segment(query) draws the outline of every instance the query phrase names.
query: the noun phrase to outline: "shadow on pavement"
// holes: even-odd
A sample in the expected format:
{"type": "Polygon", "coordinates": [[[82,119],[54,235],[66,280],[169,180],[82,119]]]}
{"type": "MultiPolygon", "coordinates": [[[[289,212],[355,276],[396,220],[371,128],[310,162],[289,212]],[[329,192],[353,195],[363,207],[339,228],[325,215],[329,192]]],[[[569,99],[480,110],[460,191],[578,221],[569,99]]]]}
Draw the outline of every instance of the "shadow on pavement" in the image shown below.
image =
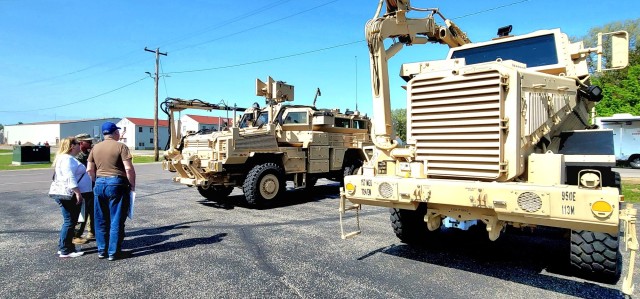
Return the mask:
{"type": "Polygon", "coordinates": [[[570,274],[566,266],[569,260],[568,242],[558,231],[526,232],[512,232],[501,235],[499,239],[493,242],[487,239],[486,233],[479,231],[463,231],[455,229],[446,229],[429,236],[428,244],[420,246],[398,245],[394,244],[371,251],[357,260],[363,260],[376,254],[381,253],[425,263],[456,269],[500,279],[581,298],[595,298],[594,296],[605,298],[624,298],[623,294],[612,285],[611,288],[586,281],[577,281],[548,274],[543,271],[566,276],[570,274]]]}
{"type": "Polygon", "coordinates": [[[332,184],[315,186],[310,191],[297,189],[298,190],[288,189],[281,198],[275,201],[256,206],[246,203],[244,195],[233,195],[219,201],[210,201],[203,198],[198,203],[204,206],[220,209],[231,210],[237,207],[260,210],[265,209],[274,209],[292,206],[321,200],[339,198],[339,185],[337,184],[332,184]]]}

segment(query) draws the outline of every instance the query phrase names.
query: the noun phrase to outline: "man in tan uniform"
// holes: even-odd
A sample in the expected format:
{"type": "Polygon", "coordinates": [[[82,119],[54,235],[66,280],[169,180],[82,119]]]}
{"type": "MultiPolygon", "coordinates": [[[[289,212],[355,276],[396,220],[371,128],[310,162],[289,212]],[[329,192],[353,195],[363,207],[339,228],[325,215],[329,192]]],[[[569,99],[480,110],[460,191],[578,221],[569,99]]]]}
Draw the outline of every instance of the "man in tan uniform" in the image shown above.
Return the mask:
{"type": "Polygon", "coordinates": [[[136,174],[132,162],[132,157],[128,148],[124,143],[117,142],[120,138],[119,128],[113,122],[105,122],[102,126],[102,130],[105,140],[95,145],[88,156],[88,173],[95,182],[94,193],[94,205],[96,238],[98,257],[103,258],[108,256],[108,260],[113,261],[119,258],[126,258],[131,254],[122,251],[125,223],[130,205],[130,192],[135,190],[136,174]]]}

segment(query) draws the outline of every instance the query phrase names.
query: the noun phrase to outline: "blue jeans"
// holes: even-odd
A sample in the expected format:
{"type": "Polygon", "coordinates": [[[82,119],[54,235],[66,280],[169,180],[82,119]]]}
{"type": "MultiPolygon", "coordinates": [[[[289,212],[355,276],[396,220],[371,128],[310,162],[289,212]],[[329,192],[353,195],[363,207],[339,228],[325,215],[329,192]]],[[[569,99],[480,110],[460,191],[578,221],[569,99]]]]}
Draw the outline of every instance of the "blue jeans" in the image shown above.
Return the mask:
{"type": "Polygon", "coordinates": [[[78,219],[79,214],[81,209],[81,205],[78,205],[76,197],[74,195],[71,200],[62,200],[56,199],[57,204],[60,206],[61,212],[63,218],[63,222],[60,233],[59,242],[59,251],[65,255],[76,251],[75,246],[72,242],[74,234],[74,229],[78,219]]]}
{"type": "Polygon", "coordinates": [[[94,189],[94,211],[96,239],[98,254],[107,254],[110,256],[114,256],[121,251],[124,238],[125,223],[130,204],[130,187],[127,179],[120,177],[97,177],[94,189]]]}

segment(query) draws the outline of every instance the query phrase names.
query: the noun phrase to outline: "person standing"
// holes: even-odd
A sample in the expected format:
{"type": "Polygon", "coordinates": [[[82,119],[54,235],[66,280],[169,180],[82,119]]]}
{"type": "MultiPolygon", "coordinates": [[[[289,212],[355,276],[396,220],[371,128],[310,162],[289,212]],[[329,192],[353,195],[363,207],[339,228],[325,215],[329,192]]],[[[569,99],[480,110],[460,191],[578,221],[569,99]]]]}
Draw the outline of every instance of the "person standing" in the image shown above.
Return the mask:
{"type": "Polygon", "coordinates": [[[135,190],[136,174],[132,162],[132,156],[127,146],[123,143],[117,142],[120,138],[119,128],[113,122],[105,122],[102,126],[102,132],[104,136],[104,141],[96,144],[90,152],[88,158],[88,173],[95,182],[94,197],[95,228],[98,258],[104,258],[108,256],[108,261],[113,261],[119,258],[125,258],[129,256],[129,252],[122,251],[122,244],[124,239],[125,223],[130,205],[130,192],[135,190]]]}
{"type": "Polygon", "coordinates": [[[73,156],[79,153],[80,149],[78,141],[73,136],[62,140],[55,157],[53,164],[55,170],[54,179],[65,183],[66,187],[73,191],[73,197],[69,200],[64,200],[56,199],[57,203],[60,207],[63,219],[59,240],[59,249],[58,253],[61,258],[74,258],[83,255],[83,252],[76,251],[75,246],[72,241],[74,229],[78,218],[83,200],[83,193],[90,192],[91,188],[91,180],[86,174],[86,167],[76,159],[73,156]]]}
{"type": "MultiPolygon", "coordinates": [[[[95,239],[94,202],[94,197],[93,190],[82,194],[84,199],[85,207],[85,213],[83,216],[84,221],[77,224],[75,228],[74,239],[73,238],[74,244],[83,244],[95,239]],[[82,238],[82,234],[84,233],[86,227],[88,227],[88,231],[86,238],[82,238]]],[[[83,133],[75,136],[76,140],[80,143],[80,152],[74,157],[86,167],[89,154],[92,147],[93,139],[89,134],[83,133]]]]}

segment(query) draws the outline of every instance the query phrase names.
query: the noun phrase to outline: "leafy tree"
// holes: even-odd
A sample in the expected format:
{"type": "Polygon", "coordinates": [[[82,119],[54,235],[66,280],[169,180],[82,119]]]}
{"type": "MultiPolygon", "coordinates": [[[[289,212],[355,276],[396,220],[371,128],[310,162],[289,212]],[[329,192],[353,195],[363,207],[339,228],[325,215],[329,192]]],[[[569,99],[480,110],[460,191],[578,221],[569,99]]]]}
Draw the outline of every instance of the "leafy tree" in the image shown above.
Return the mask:
{"type": "Polygon", "coordinates": [[[610,116],[617,113],[630,113],[634,115],[640,115],[640,107],[637,107],[640,99],[640,82],[638,81],[640,77],[640,46],[637,42],[640,37],[640,19],[630,20],[614,22],[599,27],[595,27],[590,30],[586,38],[583,38],[587,47],[595,47],[597,44],[597,32],[610,32],[624,30],[629,33],[629,44],[630,48],[629,57],[629,66],[621,70],[615,70],[593,75],[592,79],[592,83],[603,88],[603,100],[596,105],[596,109],[598,116],[610,116]]]}
{"type": "Polygon", "coordinates": [[[1,123],[0,125],[0,130],[3,130],[4,128],[4,127],[1,123]]]}
{"type": "Polygon", "coordinates": [[[402,108],[403,109],[396,109],[392,110],[392,123],[396,136],[397,136],[402,140],[406,142],[406,132],[407,124],[406,109],[402,108]]]}

